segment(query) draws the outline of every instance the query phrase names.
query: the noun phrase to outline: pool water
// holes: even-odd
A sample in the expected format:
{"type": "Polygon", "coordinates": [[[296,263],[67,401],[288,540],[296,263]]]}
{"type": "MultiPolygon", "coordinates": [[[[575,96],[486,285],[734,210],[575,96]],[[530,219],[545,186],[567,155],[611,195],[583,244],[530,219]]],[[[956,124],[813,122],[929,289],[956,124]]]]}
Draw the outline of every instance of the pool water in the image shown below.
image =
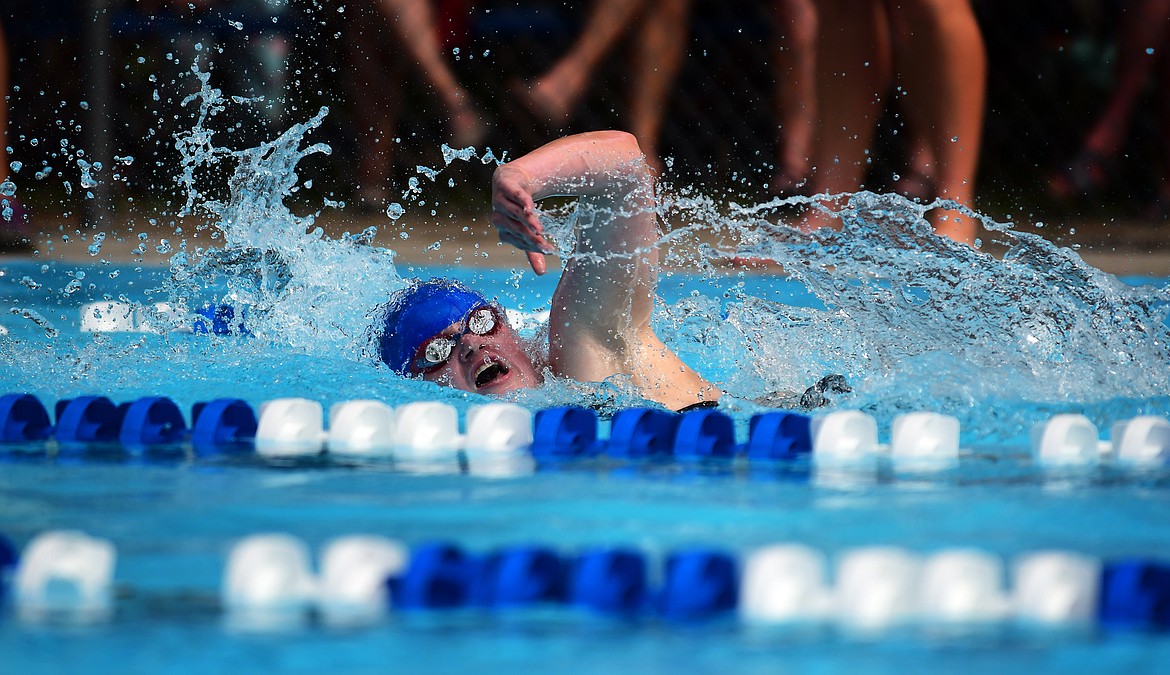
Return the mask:
{"type": "Polygon", "coordinates": [[[816,480],[773,469],[749,470],[742,466],[696,470],[672,465],[590,466],[496,479],[465,474],[415,475],[383,465],[266,465],[262,462],[152,463],[122,460],[52,461],[38,456],[6,461],[0,471],[0,530],[21,543],[50,528],[78,529],[109,539],[118,546],[115,613],[108,622],[87,626],[24,624],[6,612],[0,636],[7,671],[36,673],[47,664],[93,672],[305,671],[395,669],[406,672],[516,668],[605,672],[620,670],[722,672],[731,664],[743,672],[808,669],[927,672],[973,667],[1083,672],[1154,672],[1169,654],[1166,635],[1127,632],[1044,632],[1004,626],[948,634],[922,628],[891,632],[859,640],[833,631],[761,631],[726,620],[682,626],[653,619],[615,620],[556,609],[494,613],[471,610],[396,615],[371,627],[343,630],[312,624],[273,635],[230,631],[217,604],[225,557],[234,541],[257,532],[285,532],[304,539],[318,552],[332,537],[375,532],[413,544],[441,539],[479,553],[510,544],[540,543],[568,553],[593,545],[632,545],[655,560],[681,545],[714,545],[741,556],[764,544],[794,541],[812,545],[831,556],[862,545],[897,545],[925,554],[951,547],[976,547],[1006,558],[1048,547],[1107,557],[1164,557],[1170,525],[1168,470],[1046,472],[1007,452],[965,458],[959,468],[939,474],[889,472],[875,480],[816,480]]]}
{"type": "MultiPolygon", "coordinates": [[[[917,626],[862,638],[832,629],[760,630],[728,619],[683,626],[654,619],[611,620],[557,608],[501,613],[475,611],[397,613],[373,626],[341,630],[312,621],[284,633],[239,633],[225,623],[217,598],[227,552],[238,539],[261,532],[291,533],[318,551],[334,536],[378,533],[413,545],[441,539],[480,554],[505,545],[538,543],[569,554],[591,545],[625,545],[658,560],[688,544],[720,547],[742,559],[755,548],[778,542],[806,543],[832,558],[857,547],[888,544],[924,554],[955,547],[976,547],[1009,561],[1026,552],[1059,548],[1101,558],[1170,559],[1170,468],[1043,467],[1030,459],[1027,438],[1033,425],[1061,412],[1085,413],[1100,429],[1137,415],[1170,416],[1170,279],[1116,279],[1084,264],[1075,253],[1001,223],[984,222],[993,255],[926,235],[923,205],[865,192],[838,200],[842,229],[803,234],[775,223],[786,203],[739,205],[663,186],[661,215],[670,241],[701,227],[738,234],[732,249],[703,248],[662,275],[654,324],[669,346],[728,393],[724,404],[743,439],[758,397],[777,390],[799,391],[829,372],[845,374],[854,392],[835,396],[828,410],[858,409],[876,417],[885,442],[893,417],[910,411],[941,411],[961,420],[963,452],[958,466],[935,471],[882,467],[828,472],[790,466],[598,461],[483,476],[473,464],[415,467],[387,462],[150,459],[110,453],[47,456],[36,447],[0,452],[0,531],[19,546],[49,529],[79,529],[117,546],[115,614],[108,621],[84,626],[24,623],[7,610],[0,620],[4,672],[406,671],[739,672],[935,672],[964,669],[1046,672],[1153,672],[1170,657],[1170,636],[1136,631],[1044,631],[1006,624],[953,632],[917,626]],[[724,271],[711,259],[734,254],[769,257],[784,266],[787,277],[724,271]]],[[[212,201],[193,187],[190,202],[214,214],[223,247],[209,251],[178,249],[168,268],[122,266],[102,260],[100,240],[91,265],[46,261],[0,263],[0,326],[0,393],[31,392],[47,403],[89,393],[126,401],[149,395],[170,396],[184,407],[227,395],[253,404],[291,395],[331,403],[370,397],[394,405],[426,399],[450,403],[463,412],[485,398],[395,376],[364,354],[371,314],[409,276],[456,276],[526,313],[546,310],[556,280],[503,270],[396,267],[391,251],[325,236],[281,201],[300,181],[298,163],[323,149],[304,143],[320,115],[260,148],[238,151],[191,145],[184,150],[195,164],[209,156],[237,162],[228,200],[212,201]],[[170,304],[178,313],[171,330],[146,333],[81,333],[81,305],[103,300],[170,304]],[[194,335],[189,314],[205,301],[247,308],[249,335],[194,335]]],[[[585,385],[551,378],[543,387],[508,397],[531,410],[586,403],[608,411],[645,404],[623,381],[585,385]]],[[[553,210],[547,222],[568,249],[571,213],[553,210]]],[[[413,182],[402,198],[409,210],[427,202],[427,182],[413,182]]],[[[445,168],[475,156],[445,151],[445,168]]]]}
{"type": "MultiPolygon", "coordinates": [[[[695,625],[605,619],[564,609],[495,613],[473,610],[397,615],[368,628],[341,630],[310,622],[288,633],[252,634],[230,630],[217,603],[226,554],[237,540],[263,531],[293,534],[318,551],[333,537],[364,532],[389,536],[411,545],[443,539],[476,553],[514,544],[540,543],[567,554],[595,545],[630,545],[657,561],[683,545],[714,545],[743,558],[759,546],[800,541],[833,556],[861,546],[896,545],[924,555],[951,547],[975,547],[1009,560],[1032,551],[1058,548],[1108,559],[1130,556],[1164,559],[1170,542],[1170,468],[1045,468],[1035,463],[1011,427],[968,433],[960,465],[943,471],[867,470],[827,474],[781,466],[590,462],[503,477],[482,475],[453,463],[420,473],[389,463],[322,460],[277,463],[256,459],[154,460],[108,455],[46,457],[43,453],[6,453],[0,468],[0,531],[20,545],[48,529],[76,529],[111,540],[118,548],[115,613],[108,622],[85,626],[25,624],[8,612],[1,621],[0,649],[11,672],[35,672],[48,663],[95,672],[395,670],[437,672],[512,668],[608,672],[613,670],[722,672],[731,664],[740,671],[936,671],[970,667],[1068,671],[1152,671],[1170,652],[1170,640],[1160,634],[1038,631],[1007,625],[948,633],[913,627],[861,640],[833,629],[761,631],[728,619],[695,625]]],[[[357,358],[301,353],[258,337],[175,334],[82,334],[75,318],[82,302],[156,287],[168,275],[164,269],[128,270],[100,288],[63,297],[11,284],[5,303],[32,309],[59,332],[51,339],[36,322],[6,320],[5,352],[37,366],[3,368],[3,390],[32,392],[49,401],[85,393],[102,393],[120,402],[151,394],[169,395],[184,405],[220,395],[241,396],[254,404],[291,394],[330,402],[369,397],[394,403],[441,398],[463,409],[483,400],[396,377],[357,358]]],[[[761,277],[674,275],[662,286],[665,304],[734,292],[813,309],[821,304],[797,283],[761,277]]],[[[506,290],[508,305],[538,308],[552,288],[545,279],[519,291],[507,283],[510,272],[468,272],[469,281],[506,290]]],[[[58,288],[77,272],[73,265],[12,263],[2,267],[6,279],[32,276],[58,288]]],[[[1099,402],[1096,408],[1117,413],[1167,413],[1166,401],[1156,398],[1099,402]]],[[[1017,413],[1040,421],[1051,405],[1029,411],[1019,402],[1017,413]]],[[[572,392],[537,393],[554,403],[572,392]]],[[[743,428],[752,406],[734,414],[743,428]]]]}

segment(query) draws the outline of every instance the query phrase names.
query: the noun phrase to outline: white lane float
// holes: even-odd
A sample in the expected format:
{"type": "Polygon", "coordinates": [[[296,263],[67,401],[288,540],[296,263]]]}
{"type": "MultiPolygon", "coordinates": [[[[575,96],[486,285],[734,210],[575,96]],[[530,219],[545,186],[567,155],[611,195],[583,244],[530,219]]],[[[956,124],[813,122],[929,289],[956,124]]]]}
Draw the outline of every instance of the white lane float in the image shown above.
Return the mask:
{"type": "Polygon", "coordinates": [[[1087,417],[1077,414],[1060,414],[1034,426],[1031,435],[1031,445],[1034,458],[1043,463],[1053,465],[1086,465],[1098,463],[1100,457],[1100,445],[1097,427],[1087,417]]]}
{"type": "Polygon", "coordinates": [[[328,451],[336,454],[370,456],[391,456],[393,452],[396,436],[396,415],[391,407],[379,401],[369,400],[354,400],[335,404],[330,409],[327,439],[328,451]]]}
{"type": "Polygon", "coordinates": [[[387,614],[391,601],[387,588],[387,579],[401,574],[409,562],[409,552],[402,543],[384,537],[368,535],[353,535],[334,539],[326,544],[320,558],[320,577],[318,606],[325,621],[333,625],[349,626],[373,623],[387,614]]]}
{"type": "Polygon", "coordinates": [[[510,453],[526,449],[531,446],[533,439],[533,417],[530,411],[518,405],[503,403],[492,403],[471,407],[468,411],[466,417],[467,432],[464,446],[466,450],[499,453],[510,453]]]}
{"type": "Polygon", "coordinates": [[[323,448],[325,437],[323,428],[324,414],[321,404],[312,400],[300,398],[274,399],[261,404],[255,442],[257,454],[269,457],[293,457],[319,454],[323,448]]]}
{"type": "Polygon", "coordinates": [[[451,405],[430,401],[422,401],[405,404],[397,409],[396,445],[402,451],[408,452],[415,459],[437,459],[452,455],[463,447],[463,439],[459,432],[459,422],[457,410],[451,405]]]}
{"type": "Polygon", "coordinates": [[[919,594],[921,619],[926,622],[961,624],[986,623],[1003,620],[1010,612],[1010,603],[1004,588],[1003,564],[999,558],[983,551],[968,549],[952,549],[939,552],[927,558],[923,566],[919,594]]]}
{"type": "Polygon", "coordinates": [[[80,531],[60,530],[41,533],[26,546],[14,576],[15,599],[20,617],[28,622],[59,618],[71,621],[86,622],[106,619],[112,611],[113,577],[117,554],[112,543],[107,540],[91,537],[80,531]]]}
{"type": "Polygon", "coordinates": [[[1102,564],[1099,560],[1064,551],[1037,551],[1018,558],[1013,565],[1013,583],[1012,606],[1014,616],[1022,622],[1052,626],[1086,624],[1095,619],[1098,602],[1102,564]]]}
{"type": "Polygon", "coordinates": [[[800,544],[779,544],[760,549],[749,555],[743,567],[741,578],[739,609],[741,618],[750,623],[805,623],[825,620],[832,610],[832,592],[825,582],[826,559],[821,552],[800,544]]]}
{"type": "Polygon", "coordinates": [[[877,425],[873,417],[859,411],[836,411],[812,419],[811,426],[812,445],[815,460],[837,463],[846,463],[866,460],[879,450],[878,442],[877,425]]]}
{"type": "Polygon", "coordinates": [[[83,304],[79,311],[79,323],[81,332],[99,332],[103,333],[126,332],[141,332],[164,333],[174,331],[190,332],[190,327],[185,324],[185,316],[168,303],[163,302],[145,306],[132,303],[113,301],[97,301],[83,304]]]}
{"type": "Polygon", "coordinates": [[[959,420],[952,416],[931,412],[915,412],[895,417],[892,424],[890,451],[890,458],[897,464],[906,464],[914,466],[949,466],[958,462],[959,450],[960,426],[959,420]]]}
{"type": "Polygon", "coordinates": [[[876,632],[904,625],[915,618],[919,604],[918,581],[922,565],[920,558],[906,550],[894,547],[869,547],[847,551],[840,559],[837,567],[835,597],[836,616],[841,625],[847,629],[863,633],[876,632]]]}
{"type": "Polygon", "coordinates": [[[1138,464],[1163,463],[1170,459],[1170,421],[1162,417],[1150,416],[1140,416],[1132,419],[1116,423],[1111,427],[1111,454],[1115,461],[1138,464]]]}
{"type": "Polygon", "coordinates": [[[257,534],[236,542],[228,558],[221,586],[221,601],[231,626],[243,630],[281,630],[299,626],[307,620],[307,613],[316,600],[317,582],[311,570],[308,546],[301,540],[285,534],[257,534]]]}

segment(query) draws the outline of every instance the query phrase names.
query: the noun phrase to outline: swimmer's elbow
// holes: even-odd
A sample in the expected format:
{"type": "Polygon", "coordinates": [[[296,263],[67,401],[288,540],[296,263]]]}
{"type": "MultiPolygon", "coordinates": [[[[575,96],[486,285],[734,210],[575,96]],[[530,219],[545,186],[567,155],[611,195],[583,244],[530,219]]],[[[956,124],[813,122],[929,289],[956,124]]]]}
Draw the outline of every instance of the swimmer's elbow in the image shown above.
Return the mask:
{"type": "Polygon", "coordinates": [[[646,157],[636,137],[631,133],[623,131],[614,131],[620,136],[618,141],[626,154],[648,172],[650,167],[646,162],[646,157]]]}
{"type": "Polygon", "coordinates": [[[641,153],[641,149],[636,137],[630,132],[619,130],[608,130],[599,132],[603,139],[612,143],[617,146],[641,153]]]}
{"type": "Polygon", "coordinates": [[[604,148],[609,153],[617,156],[624,161],[630,161],[645,157],[641,149],[637,138],[629,132],[618,130],[605,130],[590,133],[591,140],[604,148]]]}

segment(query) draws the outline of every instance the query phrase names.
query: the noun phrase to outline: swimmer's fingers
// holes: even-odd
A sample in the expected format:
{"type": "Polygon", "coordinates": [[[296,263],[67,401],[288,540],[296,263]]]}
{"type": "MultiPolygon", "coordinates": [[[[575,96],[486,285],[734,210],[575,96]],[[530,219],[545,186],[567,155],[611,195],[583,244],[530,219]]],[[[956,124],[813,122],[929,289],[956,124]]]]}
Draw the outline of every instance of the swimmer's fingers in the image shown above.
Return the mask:
{"type": "Polygon", "coordinates": [[[518,183],[506,180],[498,180],[494,187],[493,204],[497,209],[519,214],[534,206],[534,202],[529,191],[518,183]]]}
{"type": "Polygon", "coordinates": [[[511,244],[526,251],[540,252],[544,254],[550,254],[556,251],[547,240],[542,232],[515,220],[504,214],[497,212],[492,215],[492,224],[496,227],[500,234],[501,241],[511,244]],[[506,233],[510,238],[505,238],[506,233]]]}
{"type": "Polygon", "coordinates": [[[537,245],[513,231],[505,229],[499,229],[498,231],[500,242],[508,244],[526,252],[540,252],[537,245]]]}
{"type": "Polygon", "coordinates": [[[532,246],[527,242],[508,231],[500,229],[499,234],[500,241],[504,243],[509,244],[525,251],[529,262],[534,272],[538,275],[543,275],[547,270],[547,264],[545,260],[545,254],[539,251],[532,250],[532,246]]]}
{"type": "Polygon", "coordinates": [[[528,239],[538,243],[545,251],[551,251],[551,247],[544,237],[542,224],[541,224],[534,205],[530,198],[518,202],[508,201],[502,202],[498,201],[494,204],[493,223],[497,228],[513,230],[520,232],[528,239]]]}
{"type": "Polygon", "coordinates": [[[516,220],[522,220],[526,214],[535,212],[535,206],[530,192],[523,182],[514,175],[515,172],[509,172],[501,168],[496,173],[493,179],[493,211],[507,215],[516,220]]]}
{"type": "Polygon", "coordinates": [[[497,169],[493,179],[493,223],[498,228],[519,231],[526,238],[535,243],[546,253],[551,253],[553,249],[544,237],[543,231],[529,187],[530,180],[524,172],[506,165],[497,169]]]}

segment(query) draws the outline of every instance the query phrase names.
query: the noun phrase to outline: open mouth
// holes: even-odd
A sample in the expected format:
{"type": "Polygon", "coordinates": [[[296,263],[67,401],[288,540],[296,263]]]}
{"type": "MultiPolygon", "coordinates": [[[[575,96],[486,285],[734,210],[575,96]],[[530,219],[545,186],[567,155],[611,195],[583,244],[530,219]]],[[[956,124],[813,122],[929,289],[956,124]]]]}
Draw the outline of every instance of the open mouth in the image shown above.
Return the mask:
{"type": "Polygon", "coordinates": [[[507,374],[509,370],[507,366],[501,362],[495,361],[484,363],[475,374],[475,387],[480,388],[490,385],[497,380],[507,374]]]}

